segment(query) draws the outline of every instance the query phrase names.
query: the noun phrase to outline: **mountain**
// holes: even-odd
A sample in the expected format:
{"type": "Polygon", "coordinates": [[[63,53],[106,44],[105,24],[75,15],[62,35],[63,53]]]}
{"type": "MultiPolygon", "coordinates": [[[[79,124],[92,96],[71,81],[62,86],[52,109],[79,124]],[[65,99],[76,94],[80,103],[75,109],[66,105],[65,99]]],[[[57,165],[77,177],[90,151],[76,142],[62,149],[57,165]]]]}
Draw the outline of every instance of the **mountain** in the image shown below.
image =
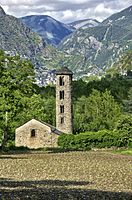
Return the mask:
{"type": "Polygon", "coordinates": [[[65,64],[72,69],[76,75],[76,77],[87,76],[94,74],[103,74],[108,68],[112,67],[115,62],[119,60],[119,58],[123,53],[132,48],[132,5],[130,7],[120,12],[113,15],[101,23],[97,26],[84,29],[78,29],[71,35],[62,41],[59,45],[59,49],[64,52],[67,53],[67,57],[69,57],[68,62],[65,64]]]}
{"type": "Polygon", "coordinates": [[[0,17],[2,17],[6,15],[6,14],[2,7],[0,5],[0,17]]]}
{"type": "Polygon", "coordinates": [[[7,54],[12,55],[20,55],[22,59],[26,59],[31,60],[35,68],[37,83],[39,85],[43,85],[46,79],[47,83],[50,79],[50,75],[52,76],[50,81],[54,82],[55,78],[53,75],[54,71],[48,64],[54,60],[54,68],[56,68],[60,59],[63,54],[53,47],[45,43],[45,42],[39,35],[35,33],[29,28],[24,25],[21,20],[14,17],[6,14],[2,8],[1,6],[0,9],[0,49],[4,50],[7,54]]]}
{"type": "Polygon", "coordinates": [[[100,23],[101,22],[99,22],[95,19],[83,19],[85,20],[81,20],[75,21],[74,22],[67,24],[70,25],[72,27],[76,28],[74,29],[83,28],[84,29],[85,28],[98,26],[100,23]]]}
{"type": "Polygon", "coordinates": [[[5,51],[10,52],[10,54],[15,55],[19,54],[22,57],[30,59],[36,66],[41,64],[40,59],[43,59],[42,56],[44,52],[45,44],[41,37],[40,37],[29,29],[30,28],[25,27],[23,23],[18,19],[12,16],[6,14],[2,8],[1,6],[0,8],[0,49],[4,50],[5,51]]]}
{"type": "Polygon", "coordinates": [[[70,34],[74,31],[74,28],[60,22],[56,20],[49,16],[45,15],[33,15],[29,16],[26,16],[21,18],[22,22],[28,27],[39,35],[46,41],[50,44],[57,45],[59,44],[62,39],[70,34]]]}
{"type": "Polygon", "coordinates": [[[30,28],[25,26],[21,20],[14,17],[6,14],[0,6],[0,48],[12,55],[19,55],[23,58],[30,59],[35,67],[36,76],[38,85],[45,85],[46,83],[55,82],[55,69],[61,66],[65,66],[71,69],[74,73],[74,77],[77,78],[96,74],[101,75],[116,62],[123,53],[132,48],[132,6],[124,10],[111,16],[98,25],[99,26],[84,28],[80,28],[75,31],[64,39],[57,48],[46,43],[44,39],[39,36],[38,34],[33,32],[30,28]]]}
{"type": "Polygon", "coordinates": [[[132,6],[131,6],[127,8],[118,13],[114,14],[108,18],[103,21],[104,26],[105,25],[112,24],[119,26],[124,27],[131,30],[132,28],[132,6]]]}

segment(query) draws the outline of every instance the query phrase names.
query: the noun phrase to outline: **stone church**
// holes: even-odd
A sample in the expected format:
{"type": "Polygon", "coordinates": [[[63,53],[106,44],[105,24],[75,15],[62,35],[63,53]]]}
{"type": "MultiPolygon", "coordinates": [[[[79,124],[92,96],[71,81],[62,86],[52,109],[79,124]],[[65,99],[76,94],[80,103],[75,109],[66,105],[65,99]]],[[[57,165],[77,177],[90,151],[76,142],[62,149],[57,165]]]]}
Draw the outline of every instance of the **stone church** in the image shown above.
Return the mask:
{"type": "Polygon", "coordinates": [[[44,122],[33,119],[32,119],[23,125],[19,127],[16,129],[15,138],[15,146],[19,147],[22,146],[30,148],[34,148],[34,149],[46,147],[57,147],[57,143],[59,135],[63,133],[71,134],[72,132],[73,127],[72,118],[72,99],[71,95],[72,85],[72,77],[73,73],[69,69],[65,67],[66,68],[62,68],[56,72],[56,127],[53,126],[44,122]]]}

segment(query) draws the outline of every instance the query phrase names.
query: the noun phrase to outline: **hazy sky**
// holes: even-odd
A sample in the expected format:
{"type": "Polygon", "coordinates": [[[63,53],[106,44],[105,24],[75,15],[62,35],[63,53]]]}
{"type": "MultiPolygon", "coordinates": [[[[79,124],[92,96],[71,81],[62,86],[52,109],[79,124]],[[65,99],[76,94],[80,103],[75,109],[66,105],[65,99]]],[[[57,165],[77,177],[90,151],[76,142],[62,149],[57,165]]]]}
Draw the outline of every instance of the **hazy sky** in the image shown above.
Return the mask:
{"type": "Polygon", "coordinates": [[[17,17],[36,14],[39,15],[48,15],[62,22],[70,22],[75,21],[81,19],[90,18],[94,18],[100,21],[101,21],[114,13],[115,13],[125,8],[126,8],[132,4],[132,0],[0,0],[0,4],[3,8],[7,14],[13,15],[17,17]]]}

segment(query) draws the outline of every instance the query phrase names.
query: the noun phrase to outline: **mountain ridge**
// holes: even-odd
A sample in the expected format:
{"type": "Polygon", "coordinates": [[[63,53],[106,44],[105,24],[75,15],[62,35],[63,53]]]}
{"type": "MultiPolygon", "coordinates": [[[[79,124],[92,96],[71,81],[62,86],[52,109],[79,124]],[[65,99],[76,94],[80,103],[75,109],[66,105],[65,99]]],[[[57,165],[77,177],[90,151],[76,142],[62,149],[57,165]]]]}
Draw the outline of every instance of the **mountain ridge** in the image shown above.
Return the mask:
{"type": "Polygon", "coordinates": [[[95,19],[90,18],[86,19],[78,20],[67,24],[77,29],[80,28],[85,28],[98,26],[100,23],[100,22],[95,19]]]}
{"type": "Polygon", "coordinates": [[[35,33],[29,28],[24,25],[21,20],[13,16],[9,15],[6,14],[2,8],[1,6],[0,9],[0,49],[4,51],[8,54],[13,56],[18,55],[23,59],[26,59],[31,61],[34,66],[35,71],[36,75],[36,80],[38,85],[42,85],[44,81],[45,74],[46,70],[48,74],[48,68],[47,66],[50,60],[51,60],[58,57],[56,56],[59,56],[58,50],[51,46],[46,43],[39,35],[35,33]],[[44,75],[43,75],[43,71],[44,71],[44,75]]]}
{"type": "Polygon", "coordinates": [[[0,16],[2,16],[6,15],[6,14],[3,8],[0,6],[0,16]]]}
{"type": "Polygon", "coordinates": [[[99,74],[105,73],[105,72],[108,68],[113,66],[114,63],[118,61],[120,56],[125,52],[130,49],[132,49],[132,29],[128,28],[132,22],[132,6],[116,14],[114,14],[115,21],[110,19],[113,18],[113,15],[111,16],[95,27],[91,27],[84,29],[79,29],[73,33],[70,37],[68,37],[62,41],[59,45],[59,49],[64,52],[68,54],[69,56],[80,57],[80,62],[77,60],[71,64],[70,60],[69,62],[71,65],[71,69],[73,68],[77,77],[81,77],[85,75],[88,76],[92,74],[99,74]],[[124,15],[125,12],[125,17],[124,15]],[[119,20],[116,19],[121,19],[119,20]]]}
{"type": "Polygon", "coordinates": [[[29,15],[31,16],[27,16],[20,18],[24,24],[35,32],[43,38],[48,43],[56,46],[57,45],[58,45],[61,40],[65,37],[72,33],[74,30],[74,28],[67,25],[63,23],[58,21],[51,17],[47,15],[29,15]]]}
{"type": "Polygon", "coordinates": [[[20,54],[23,58],[30,59],[34,65],[37,78],[37,84],[41,86],[51,82],[49,80],[55,81],[55,71],[58,67],[65,66],[72,70],[74,74],[75,79],[85,76],[96,75],[101,75],[105,73],[107,69],[113,66],[118,60],[123,53],[132,48],[132,29],[129,27],[132,23],[132,11],[131,7],[125,10],[126,16],[124,17],[124,12],[115,14],[114,18],[115,20],[110,21],[112,16],[105,20],[97,26],[93,27],[83,28],[78,29],[68,36],[59,44],[58,48],[51,46],[43,39],[39,35],[35,33],[29,28],[24,25],[21,20],[14,17],[6,14],[0,6],[0,48],[8,52],[13,55],[20,54]]]}

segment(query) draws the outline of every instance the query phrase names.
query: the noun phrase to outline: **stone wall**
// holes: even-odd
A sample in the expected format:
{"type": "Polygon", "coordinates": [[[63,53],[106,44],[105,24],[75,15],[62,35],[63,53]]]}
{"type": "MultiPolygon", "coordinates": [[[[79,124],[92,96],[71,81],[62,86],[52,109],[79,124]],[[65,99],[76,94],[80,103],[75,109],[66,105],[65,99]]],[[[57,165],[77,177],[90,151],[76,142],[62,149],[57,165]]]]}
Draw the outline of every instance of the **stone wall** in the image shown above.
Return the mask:
{"type": "Polygon", "coordinates": [[[33,119],[22,126],[16,129],[15,142],[15,146],[19,147],[22,146],[30,148],[34,148],[34,149],[46,147],[57,147],[58,135],[52,132],[50,127],[38,121],[33,119]],[[32,134],[32,130],[35,130],[35,136],[33,135],[32,134]]]}
{"type": "Polygon", "coordinates": [[[61,131],[65,133],[72,133],[72,101],[71,94],[72,86],[71,88],[72,76],[70,75],[57,75],[56,86],[56,128],[61,131]],[[64,85],[60,85],[60,77],[64,77],[64,85]],[[60,91],[64,91],[64,99],[60,99],[60,91]],[[60,108],[63,104],[64,106],[64,113],[61,113],[60,108]],[[64,121],[62,119],[63,117],[64,121]]]}

